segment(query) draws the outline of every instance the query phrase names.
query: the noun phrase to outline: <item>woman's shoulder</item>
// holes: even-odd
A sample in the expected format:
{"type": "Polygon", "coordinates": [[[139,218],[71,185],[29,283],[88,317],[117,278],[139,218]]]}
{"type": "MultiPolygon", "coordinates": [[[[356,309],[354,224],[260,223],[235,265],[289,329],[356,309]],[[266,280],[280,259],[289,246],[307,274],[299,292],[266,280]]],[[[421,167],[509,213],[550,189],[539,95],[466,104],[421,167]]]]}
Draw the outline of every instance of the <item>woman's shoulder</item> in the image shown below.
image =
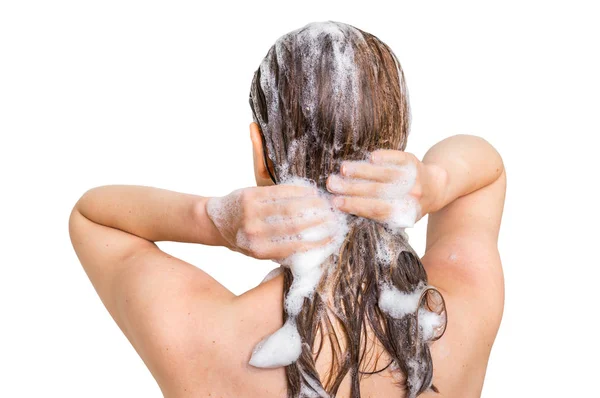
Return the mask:
{"type": "Polygon", "coordinates": [[[283,397],[286,389],[284,369],[262,369],[254,368],[248,364],[254,345],[265,336],[282,326],[282,276],[274,278],[235,298],[215,304],[211,311],[197,311],[206,304],[192,291],[180,295],[172,301],[151,310],[161,316],[152,320],[152,324],[142,327],[151,340],[145,341],[134,339],[134,345],[148,366],[165,396],[174,398],[194,395],[205,396],[239,397],[244,396],[283,397]]]}

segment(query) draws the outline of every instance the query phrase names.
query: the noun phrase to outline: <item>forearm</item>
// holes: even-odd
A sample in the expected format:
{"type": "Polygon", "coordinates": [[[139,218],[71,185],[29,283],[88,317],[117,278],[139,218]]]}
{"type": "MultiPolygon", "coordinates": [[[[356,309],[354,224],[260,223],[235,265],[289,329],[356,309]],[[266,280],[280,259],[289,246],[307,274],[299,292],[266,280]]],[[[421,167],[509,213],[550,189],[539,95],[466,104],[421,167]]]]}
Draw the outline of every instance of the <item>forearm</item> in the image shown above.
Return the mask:
{"type": "Polygon", "coordinates": [[[434,145],[425,155],[423,159],[424,164],[442,169],[444,178],[436,210],[441,209],[458,198],[482,188],[497,180],[504,170],[504,166],[501,157],[494,147],[481,137],[469,135],[457,135],[445,139],[434,145]]]}
{"type": "Polygon", "coordinates": [[[94,188],[88,191],[80,198],[75,207],[82,215],[95,223],[114,228],[139,236],[153,242],[160,241],[172,241],[194,243],[210,245],[223,245],[223,239],[206,213],[205,206],[206,202],[209,198],[151,187],[124,185],[108,185],[94,188]]]}

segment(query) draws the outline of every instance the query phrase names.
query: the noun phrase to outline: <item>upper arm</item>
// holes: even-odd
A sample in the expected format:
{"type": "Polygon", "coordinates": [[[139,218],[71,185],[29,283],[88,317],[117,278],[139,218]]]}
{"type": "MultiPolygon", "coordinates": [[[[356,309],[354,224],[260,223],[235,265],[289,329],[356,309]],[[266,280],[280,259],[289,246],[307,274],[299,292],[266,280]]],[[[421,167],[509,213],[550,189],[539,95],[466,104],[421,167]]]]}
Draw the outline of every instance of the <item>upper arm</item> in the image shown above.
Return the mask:
{"type": "Polygon", "coordinates": [[[436,279],[440,286],[450,292],[460,292],[483,289],[488,292],[491,287],[499,288],[498,284],[502,279],[502,270],[497,245],[499,232],[503,211],[506,187],[506,175],[504,170],[495,181],[488,185],[467,195],[458,198],[437,212],[429,214],[428,219],[426,251],[425,257],[431,259],[427,270],[429,275],[436,279]]]}
{"type": "Polygon", "coordinates": [[[479,396],[491,348],[496,336],[502,317],[504,302],[504,284],[502,268],[497,243],[505,195],[506,177],[504,172],[492,184],[457,199],[439,211],[429,215],[426,252],[422,260],[427,272],[430,283],[440,289],[444,295],[448,317],[448,323],[445,335],[431,346],[436,371],[434,382],[442,393],[460,393],[464,396],[479,396]]]}
{"type": "MultiPolygon", "coordinates": [[[[152,242],[120,230],[97,224],[87,219],[75,208],[70,215],[69,230],[73,246],[84,269],[105,306],[155,376],[168,372],[168,367],[161,368],[168,360],[167,355],[177,355],[177,347],[172,347],[179,342],[181,350],[190,350],[182,340],[190,330],[195,331],[190,336],[209,336],[215,324],[224,322],[224,308],[235,296],[206,273],[190,264],[164,253],[152,242]],[[171,345],[170,352],[163,349],[171,345]]],[[[195,349],[202,350],[202,342],[197,339],[194,343],[195,349]]]]}

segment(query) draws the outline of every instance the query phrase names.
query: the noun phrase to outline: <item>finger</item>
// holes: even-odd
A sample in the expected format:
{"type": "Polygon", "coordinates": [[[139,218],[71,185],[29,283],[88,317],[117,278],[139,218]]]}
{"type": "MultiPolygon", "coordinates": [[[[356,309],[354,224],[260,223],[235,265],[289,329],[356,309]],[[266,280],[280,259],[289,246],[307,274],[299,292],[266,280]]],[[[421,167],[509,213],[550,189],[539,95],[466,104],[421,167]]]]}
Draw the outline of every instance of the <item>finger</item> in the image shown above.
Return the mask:
{"type": "Polygon", "coordinates": [[[333,241],[333,237],[329,236],[329,237],[316,241],[293,240],[277,242],[267,246],[268,258],[275,259],[284,259],[294,254],[300,253],[319,248],[328,245],[333,241]]]}
{"type": "Polygon", "coordinates": [[[391,167],[383,165],[378,165],[362,161],[347,161],[342,163],[341,168],[341,176],[369,180],[376,182],[387,183],[393,182],[403,177],[406,173],[406,171],[398,167],[391,167]]]}
{"type": "Polygon", "coordinates": [[[283,235],[287,236],[298,235],[306,231],[316,227],[327,227],[335,221],[332,210],[328,210],[320,215],[304,217],[305,216],[295,217],[271,217],[265,220],[264,231],[264,236],[278,236],[283,235]]]}
{"type": "Polygon", "coordinates": [[[277,185],[259,188],[257,196],[260,199],[270,201],[285,199],[305,197],[316,196],[318,195],[318,190],[314,187],[291,185],[277,185]]]}
{"type": "Polygon", "coordinates": [[[292,217],[304,217],[308,218],[315,217],[319,218],[320,217],[331,211],[331,205],[326,199],[316,196],[318,197],[308,197],[278,200],[279,201],[264,204],[265,211],[262,213],[269,216],[292,217]]]}
{"type": "Polygon", "coordinates": [[[367,218],[381,222],[385,222],[391,215],[393,211],[393,207],[390,201],[380,199],[372,198],[341,196],[339,196],[333,199],[334,206],[336,206],[341,211],[361,217],[367,218]]]}
{"type": "Polygon", "coordinates": [[[372,152],[370,156],[370,163],[382,165],[382,164],[405,165],[413,162],[414,156],[410,153],[402,151],[394,150],[377,150],[372,152]]]}
{"type": "Polygon", "coordinates": [[[343,179],[336,175],[330,175],[327,180],[327,187],[329,191],[333,193],[351,196],[376,197],[380,196],[380,194],[384,192],[389,184],[385,184],[374,182],[370,182],[362,180],[350,179],[343,179]]]}

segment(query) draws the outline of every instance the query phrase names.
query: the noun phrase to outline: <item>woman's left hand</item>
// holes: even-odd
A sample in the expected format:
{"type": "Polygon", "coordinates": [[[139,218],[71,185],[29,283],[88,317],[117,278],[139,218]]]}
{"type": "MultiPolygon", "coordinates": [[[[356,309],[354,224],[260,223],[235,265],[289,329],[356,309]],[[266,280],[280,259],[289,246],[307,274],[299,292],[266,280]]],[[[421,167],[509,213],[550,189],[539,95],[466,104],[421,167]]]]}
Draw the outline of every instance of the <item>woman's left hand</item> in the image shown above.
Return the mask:
{"type": "Polygon", "coordinates": [[[336,207],[342,211],[362,217],[372,219],[387,225],[392,228],[400,228],[411,227],[426,214],[438,210],[444,193],[446,177],[445,170],[435,165],[424,164],[416,156],[407,152],[392,150],[378,150],[372,153],[368,161],[347,161],[342,163],[341,170],[341,175],[330,175],[327,181],[327,187],[330,192],[337,195],[333,202],[336,207]]]}
{"type": "Polygon", "coordinates": [[[211,198],[206,204],[206,211],[228,248],[258,259],[281,260],[297,252],[318,248],[330,243],[332,234],[335,232],[334,213],[329,202],[324,198],[319,196],[318,191],[313,187],[282,184],[264,187],[254,187],[239,189],[223,197],[211,198]]]}

